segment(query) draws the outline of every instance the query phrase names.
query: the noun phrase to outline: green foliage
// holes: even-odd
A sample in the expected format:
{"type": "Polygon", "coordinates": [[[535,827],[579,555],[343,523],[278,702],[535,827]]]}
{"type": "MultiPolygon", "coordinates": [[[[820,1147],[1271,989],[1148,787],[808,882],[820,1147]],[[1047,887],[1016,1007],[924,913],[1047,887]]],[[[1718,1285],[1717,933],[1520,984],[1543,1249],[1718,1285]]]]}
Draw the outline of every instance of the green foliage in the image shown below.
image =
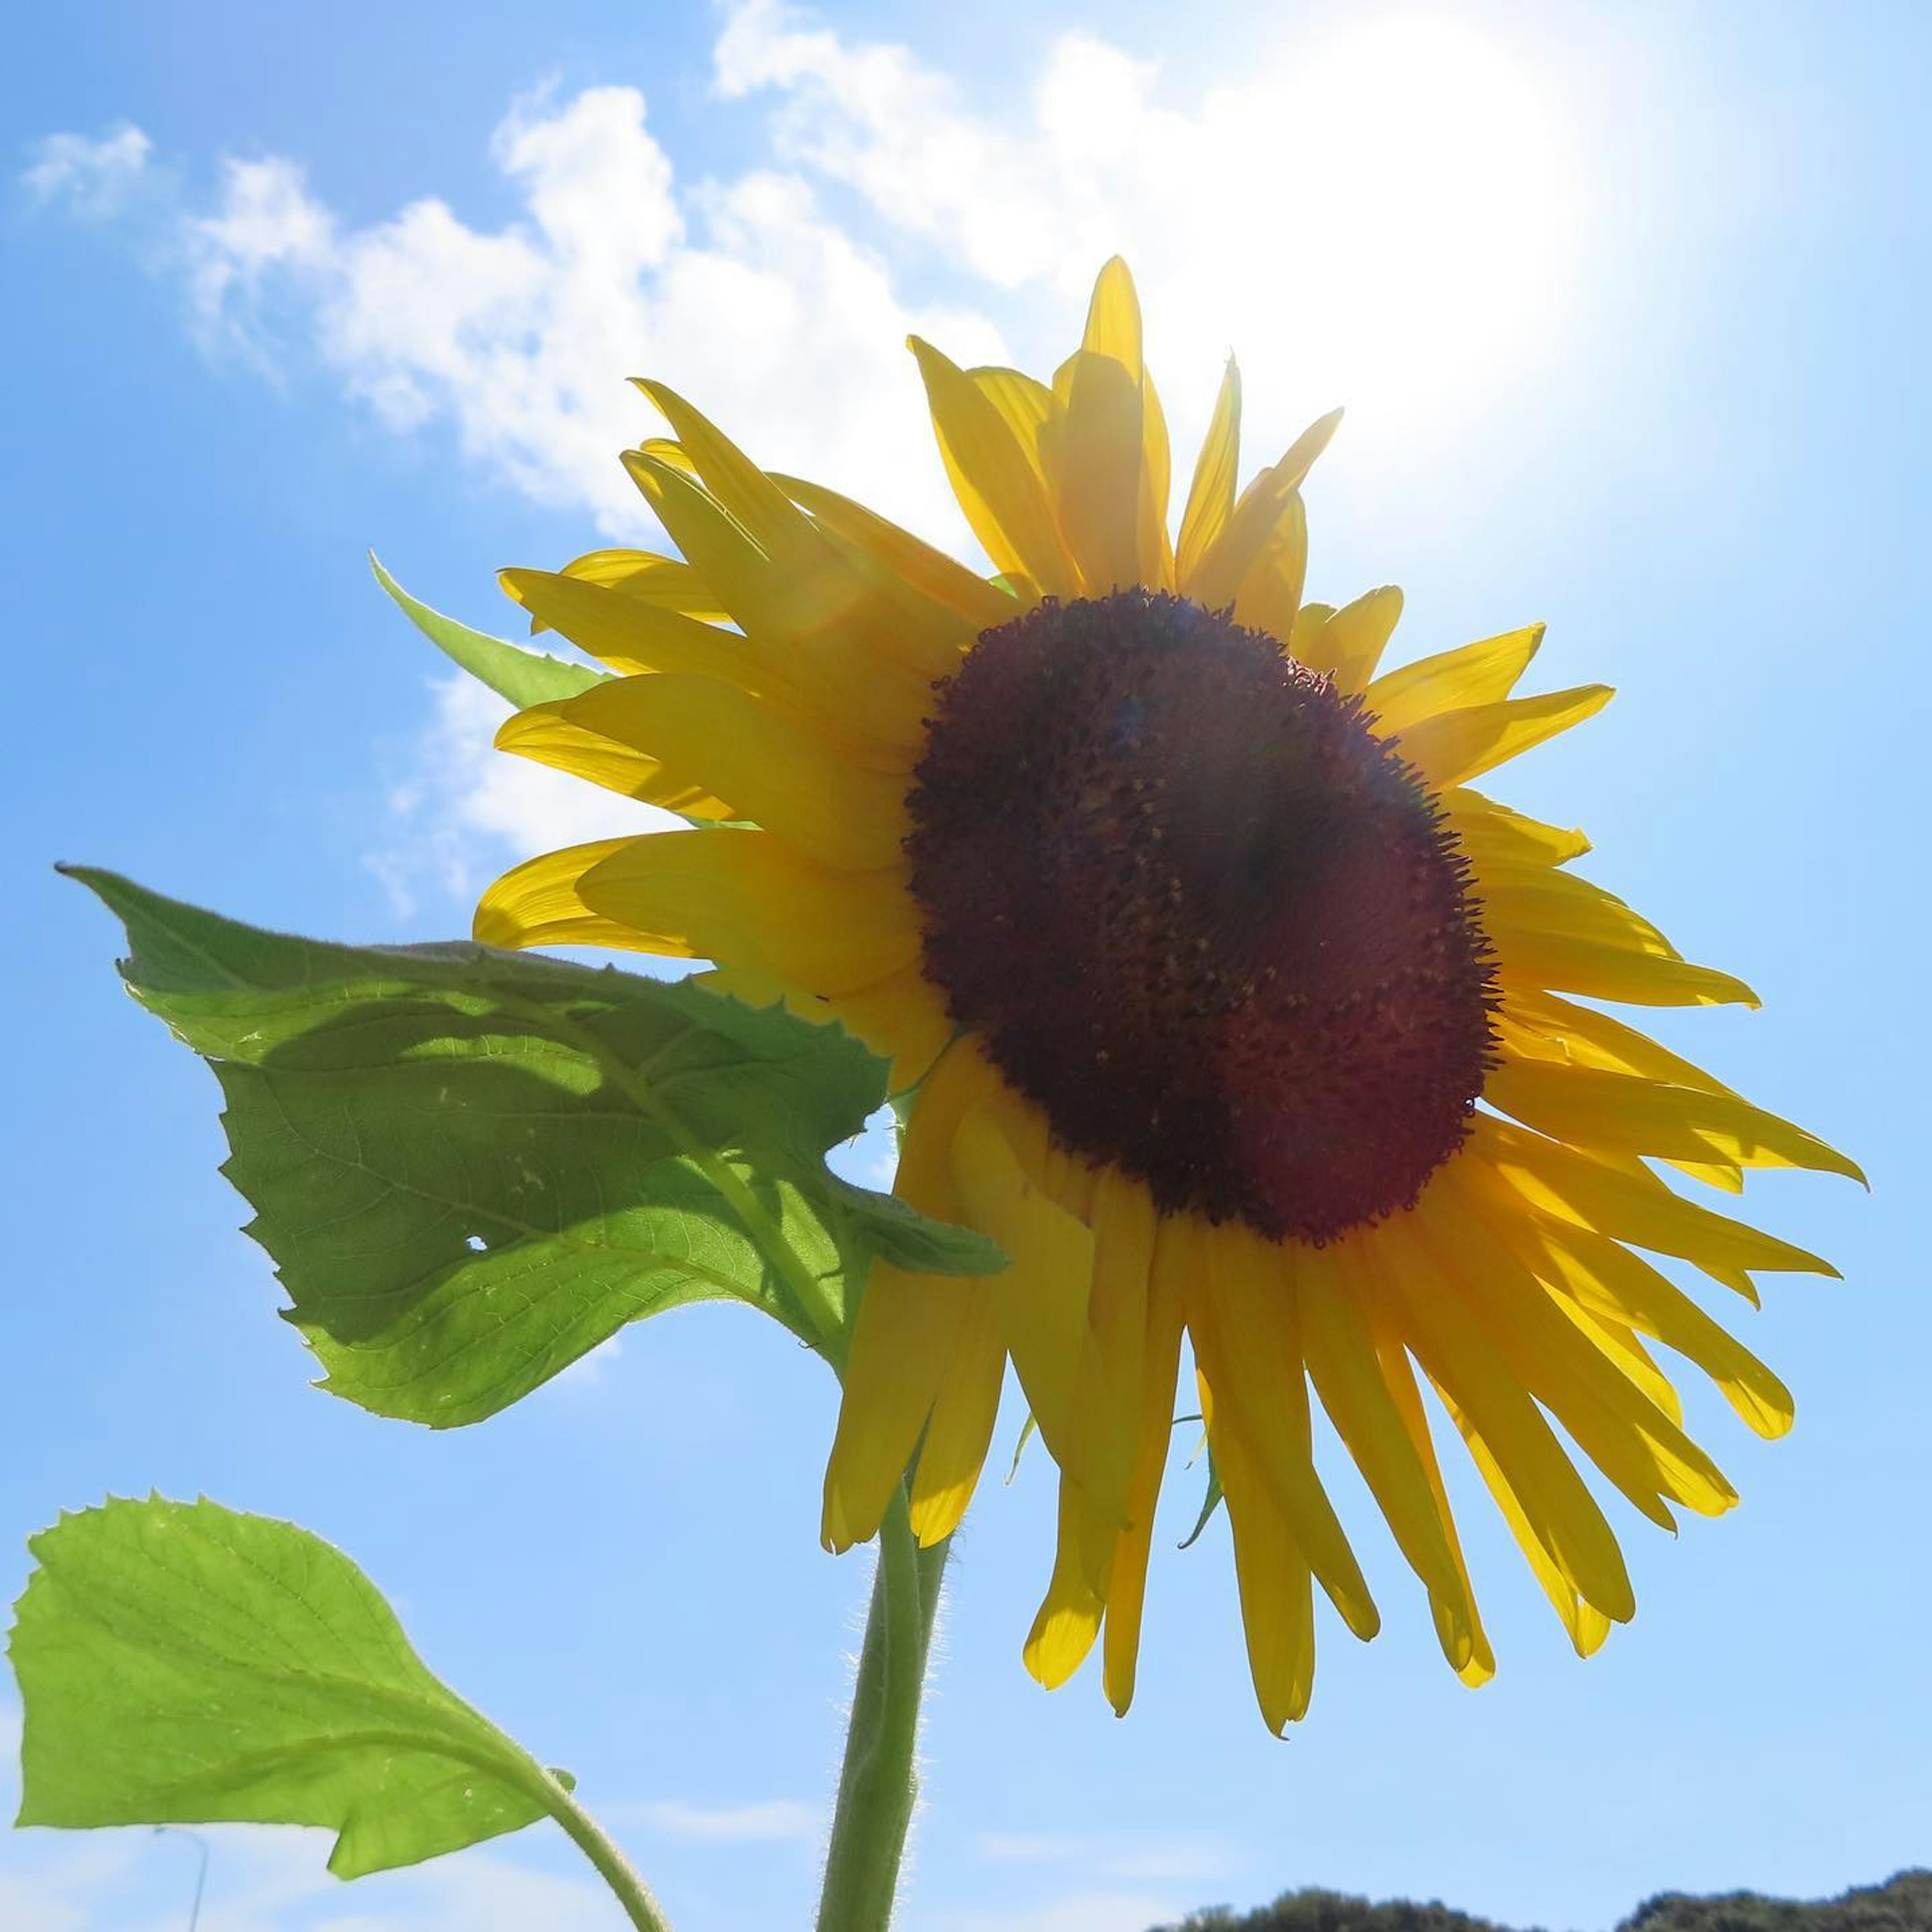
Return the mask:
{"type": "Polygon", "coordinates": [[[344,1878],[416,1862],[496,1836],[565,1809],[568,1780],[544,1768],[432,1676],[410,1647],[394,1616],[361,1570],[318,1538],[284,1522],[160,1498],[112,1501],[63,1519],[30,1540],[38,1564],[19,1603],[9,1648],[25,1702],[20,1824],[76,1826],[237,1821],[326,1826],[338,1832],[328,1866],[344,1878]]]}
{"type": "MultiPolygon", "coordinates": [[[[1932,1932],[1932,1870],[1903,1871],[1882,1886],[1854,1888],[1834,1899],[1814,1902],[1792,1901],[1744,1892],[1702,1898],[1672,1893],[1650,1899],[1620,1924],[1616,1932],[1932,1932]]],[[[1219,1906],[1191,1915],[1179,1927],[1156,1928],[1154,1932],[1510,1932],[1509,1928],[1436,1903],[1379,1902],[1312,1888],[1285,1894],[1271,1905],[1242,1914],[1219,1906]]]]}
{"type": "Polygon", "coordinates": [[[231,1157],[224,1170],[256,1211],[248,1231],[270,1253],[330,1390],[375,1412],[442,1427],[477,1422],[516,1401],[629,1322],[691,1301],[730,1298],[764,1310],[837,1364],[843,1347],[845,1294],[876,1252],[918,1272],[994,1273],[1004,1258],[983,1237],[930,1220],[830,1173],[824,1153],[857,1133],[884,1094],[884,1065],[845,1035],[698,988],[467,944],[355,948],[268,934],[162,898],[110,874],[76,872],[125,922],[132,950],[121,970],[134,995],[208,1061],[223,1087],[231,1157]]]}
{"type": "Polygon", "coordinates": [[[370,562],[379,584],[422,633],[458,664],[520,708],[570,698],[614,675],[600,669],[560,659],[479,632],[439,614],[406,592],[371,552],[370,562]]]}

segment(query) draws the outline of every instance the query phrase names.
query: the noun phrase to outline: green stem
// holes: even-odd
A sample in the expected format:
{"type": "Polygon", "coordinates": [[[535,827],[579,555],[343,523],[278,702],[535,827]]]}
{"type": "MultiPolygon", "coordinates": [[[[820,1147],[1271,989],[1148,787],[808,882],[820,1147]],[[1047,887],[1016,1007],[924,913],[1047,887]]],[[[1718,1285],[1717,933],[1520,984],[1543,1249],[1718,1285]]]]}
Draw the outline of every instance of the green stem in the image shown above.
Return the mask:
{"type": "Polygon", "coordinates": [[[904,1484],[894,1496],[879,1532],[878,1564],[860,1661],[818,1920],[818,1932],[885,1932],[891,1920],[901,1862],[917,1794],[916,1740],[930,1642],[949,1544],[920,1550],[911,1529],[904,1484]]]}
{"type": "Polygon", "coordinates": [[[546,1789],[542,1798],[547,1809],[588,1858],[618,1899],[638,1932],[670,1932],[670,1922],[628,1860],[593,1819],[556,1778],[546,1772],[541,1774],[546,1789]]]}

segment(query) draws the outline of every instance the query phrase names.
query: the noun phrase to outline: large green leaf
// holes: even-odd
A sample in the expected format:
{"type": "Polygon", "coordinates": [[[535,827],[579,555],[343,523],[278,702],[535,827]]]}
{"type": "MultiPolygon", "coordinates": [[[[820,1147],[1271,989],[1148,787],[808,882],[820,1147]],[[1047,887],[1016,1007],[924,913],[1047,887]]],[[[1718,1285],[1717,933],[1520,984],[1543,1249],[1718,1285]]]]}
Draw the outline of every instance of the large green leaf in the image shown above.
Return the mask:
{"type": "Polygon", "coordinates": [[[476,631],[438,613],[406,592],[371,552],[369,562],[379,584],[422,633],[458,664],[520,708],[571,698],[614,674],[593,667],[569,662],[476,631]]]}
{"type": "Polygon", "coordinates": [[[730,1298],[763,1309],[838,1365],[843,1356],[846,1293],[875,1252],[920,1272],[988,1274],[1004,1264],[994,1245],[834,1176],[823,1155],[858,1132],[884,1094],[884,1064],[841,1032],[678,983],[466,944],[359,949],[273,934],[160,897],[110,873],[76,872],[125,922],[133,952],[121,970],[134,995],[212,1065],[226,1096],[227,1174],[256,1210],[249,1231],[270,1253],[331,1390],[376,1412],[445,1427],[480,1420],[518,1400],[630,1322],[689,1301],[730,1298]]]}
{"type": "Polygon", "coordinates": [[[569,1811],[566,1776],[548,1772],[430,1673],[381,1596],[353,1563],[318,1538],[284,1522],[159,1498],[118,1500],[69,1516],[30,1540],[38,1564],[19,1602],[9,1647],[25,1706],[20,1824],[76,1827],[239,1821],[332,1827],[338,1834],[328,1866],[344,1878],[418,1862],[569,1811]]]}

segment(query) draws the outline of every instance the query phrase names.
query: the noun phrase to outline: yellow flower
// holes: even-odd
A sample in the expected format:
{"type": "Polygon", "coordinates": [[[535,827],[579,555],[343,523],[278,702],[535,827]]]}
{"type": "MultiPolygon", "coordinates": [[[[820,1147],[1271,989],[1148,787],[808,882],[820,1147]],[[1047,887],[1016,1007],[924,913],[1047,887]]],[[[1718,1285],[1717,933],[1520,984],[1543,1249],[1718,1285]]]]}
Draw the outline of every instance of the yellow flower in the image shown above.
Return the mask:
{"type": "Polygon", "coordinates": [[[760,469],[677,394],[643,384],[674,433],[623,458],[684,560],[610,550],[503,580],[530,613],[626,676],[509,721],[502,746],[720,826],[598,842],[521,866],[487,893],[476,930],[496,944],[590,944],[716,961],[724,988],[842,1023],[892,1061],[894,1091],[911,1098],[897,1192],[920,1210],[992,1234],[1012,1264],[988,1280],[914,1277],[875,1265],[858,1316],[825,1486],[824,1539],[834,1550],[871,1538],[909,1466],[914,1529],[928,1544],[956,1527],[986,1459],[1009,1358],[1060,1474],[1059,1551],[1025,1659],[1046,1684],[1066,1679],[1102,1635],[1106,1694],[1123,1711],[1132,1698],[1148,1559],[1186,1342],[1229,1514],[1253,1680],[1271,1729],[1304,1713],[1313,1676],[1313,1583],[1363,1639],[1379,1616],[1310,1457],[1310,1384],[1424,1588],[1448,1663],[1472,1683],[1494,1669],[1440,1474],[1421,1388],[1431,1384],[1580,1654],[1634,1609],[1618,1542],[1551,1422],[1647,1517],[1724,1512],[1736,1492],[1684,1430],[1656,1343],[1706,1372],[1758,1434],[1781,1434],[1792,1413],[1781,1382],[1636,1250],[1682,1259],[1754,1301],[1754,1270],[1833,1272],[1823,1261],[1680,1196],[1647,1162],[1736,1192],[1748,1166],[1856,1167],[1582,998],[1656,1006],[1756,1001],[1740,981],[1685,959],[1624,902],[1567,869],[1588,842],[1494,803],[1473,782],[1601,707],[1604,686],[1514,698],[1542,629],[1524,628],[1377,674],[1402,600],[1384,586],[1338,609],[1304,601],[1304,478],[1336,426],[1330,416],[1238,490],[1239,385],[1232,363],[1172,538],[1168,447],[1125,267],[1102,269],[1082,345],[1046,386],[1012,369],[962,369],[914,340],[946,472],[998,578],[988,581],[842,495],[760,469]]]}

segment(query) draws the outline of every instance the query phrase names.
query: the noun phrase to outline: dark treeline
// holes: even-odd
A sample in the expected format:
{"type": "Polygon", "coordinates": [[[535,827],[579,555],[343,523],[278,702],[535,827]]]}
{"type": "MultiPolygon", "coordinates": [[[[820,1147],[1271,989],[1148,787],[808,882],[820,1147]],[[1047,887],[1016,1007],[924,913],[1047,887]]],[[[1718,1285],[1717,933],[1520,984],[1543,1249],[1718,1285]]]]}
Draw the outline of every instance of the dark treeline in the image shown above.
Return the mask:
{"type": "MultiPolygon", "coordinates": [[[[1649,1899],[1621,1922],[1616,1932],[1932,1932],[1932,1870],[1904,1871],[1880,1886],[1852,1888],[1837,1898],[1797,1902],[1744,1892],[1706,1897],[1668,1892],[1649,1899]]],[[[1285,1894],[1272,1904],[1244,1913],[1219,1906],[1190,1915],[1180,1926],[1154,1928],[1154,1932],[1541,1932],[1541,1928],[1512,1928],[1433,1903],[1376,1902],[1326,1891],[1310,1889],[1285,1894]]]]}

